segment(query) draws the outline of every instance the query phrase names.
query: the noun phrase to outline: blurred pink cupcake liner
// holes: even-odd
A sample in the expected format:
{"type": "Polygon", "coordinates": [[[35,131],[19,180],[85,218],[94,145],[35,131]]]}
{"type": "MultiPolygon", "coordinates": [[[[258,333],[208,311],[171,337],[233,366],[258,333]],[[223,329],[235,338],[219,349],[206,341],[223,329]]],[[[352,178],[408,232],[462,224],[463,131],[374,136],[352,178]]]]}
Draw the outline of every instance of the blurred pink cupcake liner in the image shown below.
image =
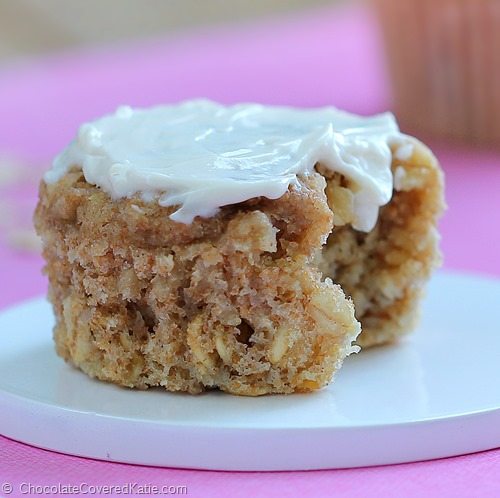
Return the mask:
{"type": "Polygon", "coordinates": [[[431,135],[442,136],[479,143],[493,143],[500,146],[500,0],[373,0],[376,5],[384,34],[393,84],[395,111],[404,127],[431,135]]]}

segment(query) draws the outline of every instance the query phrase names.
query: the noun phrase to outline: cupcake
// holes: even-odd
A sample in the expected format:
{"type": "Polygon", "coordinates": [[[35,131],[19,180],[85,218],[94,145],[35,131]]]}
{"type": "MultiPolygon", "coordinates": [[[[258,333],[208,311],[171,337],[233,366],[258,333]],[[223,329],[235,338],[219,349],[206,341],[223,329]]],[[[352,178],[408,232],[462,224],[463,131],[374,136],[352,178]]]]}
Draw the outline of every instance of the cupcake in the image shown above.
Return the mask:
{"type": "Polygon", "coordinates": [[[328,384],[346,356],[361,347],[391,342],[412,329],[424,285],[439,259],[436,219],[442,208],[442,176],[434,156],[420,142],[400,134],[391,114],[366,119],[329,108],[306,110],[245,104],[227,107],[208,101],[191,101],[176,105],[134,110],[126,108],[82,126],[75,140],[59,155],[41,183],[35,223],[43,242],[50,297],[56,317],[54,337],[58,354],[91,376],[128,387],[144,388],[156,386],[193,393],[216,388],[233,394],[250,395],[312,391],[328,384]]]}
{"type": "Polygon", "coordinates": [[[403,126],[420,133],[476,143],[500,143],[500,3],[496,0],[374,0],[383,30],[392,78],[395,110],[398,117],[403,126]]]}

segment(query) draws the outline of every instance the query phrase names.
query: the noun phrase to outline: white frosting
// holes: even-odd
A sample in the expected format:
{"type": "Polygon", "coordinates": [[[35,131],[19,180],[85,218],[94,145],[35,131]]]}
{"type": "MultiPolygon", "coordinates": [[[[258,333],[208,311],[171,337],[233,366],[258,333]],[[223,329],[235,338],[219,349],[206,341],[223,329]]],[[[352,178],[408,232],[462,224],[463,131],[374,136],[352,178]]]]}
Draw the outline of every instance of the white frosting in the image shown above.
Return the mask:
{"type": "Polygon", "coordinates": [[[317,163],[344,175],[351,181],[354,194],[355,229],[370,231],[376,223],[379,208],[391,199],[393,188],[390,142],[402,140],[394,116],[388,113],[366,118],[346,113],[330,107],[309,110],[248,104],[240,104],[228,107],[206,100],[194,100],[175,105],[140,109],[121,107],[113,114],[81,126],[77,137],[54,161],[52,169],[45,174],[45,182],[57,182],[72,166],[81,168],[87,182],[97,185],[115,199],[140,194],[147,201],[157,200],[161,206],[179,206],[170,217],[177,222],[190,223],[195,216],[212,217],[219,207],[262,196],[272,199],[280,198],[292,184],[301,187],[296,176],[309,174],[317,163]]]}

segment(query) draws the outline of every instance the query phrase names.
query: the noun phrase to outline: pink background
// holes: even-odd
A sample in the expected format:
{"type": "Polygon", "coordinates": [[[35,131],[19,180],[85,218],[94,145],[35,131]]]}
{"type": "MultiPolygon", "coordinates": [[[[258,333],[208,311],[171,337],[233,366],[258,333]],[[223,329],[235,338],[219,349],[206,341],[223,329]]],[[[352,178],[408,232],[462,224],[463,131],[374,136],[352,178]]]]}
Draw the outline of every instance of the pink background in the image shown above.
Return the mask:
{"type": "MultiPolygon", "coordinates": [[[[2,193],[20,204],[19,223],[26,222],[36,201],[35,183],[49,160],[72,138],[80,122],[109,111],[121,104],[146,105],[200,96],[213,98],[222,102],[251,101],[309,106],[332,104],[362,114],[390,109],[390,95],[376,25],[368,12],[359,8],[331,8],[315,11],[301,17],[194,33],[173,39],[160,39],[100,52],[71,53],[15,66],[0,73],[0,150],[33,163],[33,173],[23,186],[2,193]]],[[[231,473],[152,468],[100,462],[57,454],[37,449],[0,437],[0,482],[44,484],[58,483],[120,484],[128,482],[187,485],[189,496],[286,496],[391,497],[430,495],[444,497],[473,496],[500,496],[500,450],[436,461],[363,469],[278,473],[231,473]]],[[[500,276],[500,226],[500,153],[430,142],[446,171],[448,210],[441,223],[446,268],[500,276]]],[[[42,262],[40,257],[9,248],[4,234],[0,234],[1,307],[45,292],[46,282],[40,273],[42,262]]]]}

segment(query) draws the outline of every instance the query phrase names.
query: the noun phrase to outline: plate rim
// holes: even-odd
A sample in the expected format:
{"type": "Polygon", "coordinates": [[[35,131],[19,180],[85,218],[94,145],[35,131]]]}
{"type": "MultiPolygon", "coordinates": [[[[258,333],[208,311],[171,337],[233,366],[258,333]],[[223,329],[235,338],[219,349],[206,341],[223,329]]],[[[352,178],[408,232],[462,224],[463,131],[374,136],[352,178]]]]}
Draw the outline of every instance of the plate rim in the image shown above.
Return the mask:
{"type": "MultiPolygon", "coordinates": [[[[352,423],[348,425],[326,425],[308,426],[304,424],[277,426],[261,426],[252,422],[237,426],[225,426],[209,419],[204,424],[197,421],[161,420],[118,415],[55,405],[45,400],[26,396],[2,386],[0,390],[0,433],[6,437],[33,446],[60,453],[100,460],[152,466],[235,471],[281,471],[344,468],[414,462],[478,452],[500,447],[500,403],[495,407],[439,416],[421,416],[417,419],[378,423],[352,423]],[[62,426],[73,427],[78,424],[91,428],[92,434],[100,434],[105,441],[107,434],[128,428],[128,432],[155,433],[178,442],[194,433],[198,439],[191,456],[184,454],[177,461],[174,454],[162,455],[156,447],[150,455],[141,450],[136,455],[132,455],[115,443],[109,445],[109,451],[103,451],[101,442],[97,441],[94,448],[90,450],[84,436],[75,436],[78,441],[71,449],[64,440],[49,441],[43,431],[19,425],[19,420],[29,421],[32,416],[37,417],[35,427],[51,427],[57,419],[62,426]],[[251,456],[246,459],[235,453],[241,440],[248,441],[250,446],[272,442],[273,451],[281,455],[281,459],[267,456],[260,460],[251,456]],[[325,441],[342,442],[344,447],[354,440],[363,447],[361,456],[349,450],[347,455],[329,454],[320,462],[314,451],[324,452],[325,441]],[[436,442],[422,447],[422,435],[439,439],[443,437],[441,432],[454,431],[457,439],[443,449],[436,442]],[[213,449],[214,441],[217,437],[232,456],[233,461],[228,461],[219,449],[213,449]],[[403,443],[417,445],[407,455],[401,455],[396,448],[403,443]],[[290,443],[302,445],[307,441],[308,451],[296,454],[291,451],[290,443]],[[367,437],[378,450],[365,444],[362,437],[367,437]],[[499,430],[483,431],[485,424],[499,430]],[[475,439],[468,432],[479,434],[475,439]]],[[[500,279],[471,272],[440,271],[440,276],[500,284],[500,279]]],[[[48,300],[43,296],[36,296],[0,310],[0,317],[18,313],[27,306],[39,306],[48,300]]],[[[83,372],[59,358],[68,367],[89,379],[83,372]]],[[[136,445],[141,443],[128,434],[128,441],[136,445]]],[[[185,393],[166,393],[175,396],[192,396],[185,393]]],[[[128,390],[108,382],[112,388],[128,390]]],[[[227,396],[227,393],[216,392],[217,396],[227,396]]],[[[202,393],[198,396],[210,396],[212,393],[202,393]]],[[[99,384],[103,381],[91,379],[99,384]]],[[[302,398],[308,394],[299,394],[302,398]]]]}

